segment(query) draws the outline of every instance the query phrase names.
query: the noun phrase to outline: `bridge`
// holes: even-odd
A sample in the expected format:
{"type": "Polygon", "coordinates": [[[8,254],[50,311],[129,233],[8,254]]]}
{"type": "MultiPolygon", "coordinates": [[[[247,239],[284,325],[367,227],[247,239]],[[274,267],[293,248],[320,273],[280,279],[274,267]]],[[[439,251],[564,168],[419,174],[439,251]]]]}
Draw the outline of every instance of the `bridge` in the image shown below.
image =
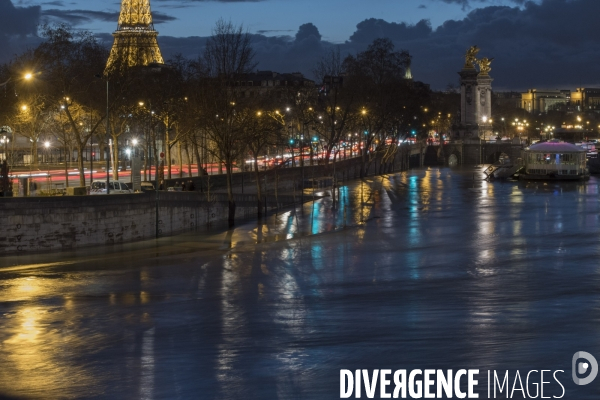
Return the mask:
{"type": "Polygon", "coordinates": [[[501,153],[506,153],[513,161],[521,157],[521,151],[527,146],[519,142],[505,141],[498,142],[480,141],[482,142],[456,140],[443,145],[431,145],[419,144],[415,145],[410,154],[412,166],[423,166],[444,165],[448,166],[490,164],[497,162],[501,153]]]}

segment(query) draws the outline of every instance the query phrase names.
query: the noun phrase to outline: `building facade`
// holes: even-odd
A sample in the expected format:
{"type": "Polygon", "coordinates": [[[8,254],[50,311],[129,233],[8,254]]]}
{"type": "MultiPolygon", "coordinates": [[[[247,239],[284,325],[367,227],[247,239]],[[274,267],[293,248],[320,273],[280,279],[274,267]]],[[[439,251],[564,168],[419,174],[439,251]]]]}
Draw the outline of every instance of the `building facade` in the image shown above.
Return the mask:
{"type": "Polygon", "coordinates": [[[567,90],[547,90],[529,89],[527,92],[521,93],[521,99],[519,107],[533,114],[545,113],[557,106],[562,105],[575,111],[600,110],[600,88],[576,88],[575,91],[567,90]]]}
{"type": "Polygon", "coordinates": [[[530,89],[525,93],[521,93],[521,101],[520,108],[534,114],[547,112],[558,104],[570,105],[571,93],[569,90],[544,90],[530,89]]]}

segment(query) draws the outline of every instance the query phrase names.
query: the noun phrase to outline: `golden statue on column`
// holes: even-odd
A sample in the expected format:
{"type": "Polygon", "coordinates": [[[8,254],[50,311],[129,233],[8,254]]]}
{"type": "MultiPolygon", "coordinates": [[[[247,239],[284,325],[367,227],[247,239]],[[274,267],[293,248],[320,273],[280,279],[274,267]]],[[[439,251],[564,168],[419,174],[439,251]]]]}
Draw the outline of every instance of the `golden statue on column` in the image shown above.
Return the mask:
{"type": "Polygon", "coordinates": [[[479,67],[481,76],[482,75],[488,75],[491,70],[491,62],[492,62],[494,58],[488,59],[487,57],[480,60],[476,60],[479,67]]]}
{"type": "Polygon", "coordinates": [[[467,51],[465,55],[465,63],[464,68],[467,69],[475,68],[475,65],[474,65],[477,61],[476,56],[480,49],[475,45],[476,46],[471,46],[467,51]]]}

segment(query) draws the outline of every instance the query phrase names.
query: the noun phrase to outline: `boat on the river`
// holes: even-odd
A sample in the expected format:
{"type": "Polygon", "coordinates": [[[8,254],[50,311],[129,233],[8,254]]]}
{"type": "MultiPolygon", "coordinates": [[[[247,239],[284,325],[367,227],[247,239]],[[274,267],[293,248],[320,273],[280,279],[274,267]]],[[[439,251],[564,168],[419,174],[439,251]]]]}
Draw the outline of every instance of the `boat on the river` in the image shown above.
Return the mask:
{"type": "Polygon", "coordinates": [[[557,141],[548,141],[535,144],[530,146],[524,150],[524,172],[519,175],[519,179],[534,180],[584,180],[589,179],[589,172],[586,165],[587,158],[586,156],[588,150],[574,144],[557,141]]]}
{"type": "Polygon", "coordinates": [[[523,168],[522,162],[520,158],[514,163],[507,154],[501,152],[498,162],[495,163],[489,166],[484,172],[486,179],[490,180],[495,179],[507,179],[513,177],[517,173],[523,168]]]}

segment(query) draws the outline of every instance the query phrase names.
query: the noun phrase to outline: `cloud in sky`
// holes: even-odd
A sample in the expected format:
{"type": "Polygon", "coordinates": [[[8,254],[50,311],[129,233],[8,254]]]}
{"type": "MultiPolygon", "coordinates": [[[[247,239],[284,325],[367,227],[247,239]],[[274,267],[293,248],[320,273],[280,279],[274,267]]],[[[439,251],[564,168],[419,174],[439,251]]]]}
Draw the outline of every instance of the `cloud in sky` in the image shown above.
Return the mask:
{"type": "Polygon", "coordinates": [[[41,6],[19,7],[15,7],[10,0],[0,0],[0,35],[19,35],[21,36],[35,34],[38,26],[41,10],[41,6]]]}
{"type": "MultiPolygon", "coordinates": [[[[464,9],[469,9],[475,7],[479,7],[483,5],[488,4],[495,5],[499,0],[430,0],[432,1],[443,2],[449,4],[455,4],[459,5],[464,9]]],[[[521,5],[529,1],[536,1],[534,0],[509,0],[510,2],[521,5]]]]}
{"type": "MultiPolygon", "coordinates": [[[[595,40],[600,32],[600,26],[596,20],[600,12],[600,0],[542,0],[538,2],[525,2],[523,6],[517,6],[518,0],[513,1],[514,6],[499,6],[496,0],[488,0],[487,6],[473,9],[464,18],[449,20],[434,28],[426,19],[413,24],[386,21],[382,19],[366,19],[358,23],[354,31],[343,44],[335,44],[325,40],[316,24],[307,22],[291,32],[283,29],[277,37],[269,30],[251,34],[260,69],[287,72],[299,71],[311,77],[316,62],[331,48],[338,45],[343,55],[364,50],[376,38],[389,37],[399,49],[408,50],[413,57],[412,70],[415,79],[430,83],[433,88],[440,89],[458,82],[458,71],[463,66],[465,49],[474,44],[481,48],[480,57],[494,57],[491,75],[494,79],[493,87],[499,89],[554,88],[572,88],[582,84],[600,86],[596,65],[600,64],[600,44],[595,40]]],[[[101,19],[116,22],[116,14],[107,12],[84,12],[80,10],[46,10],[42,12],[39,7],[15,8],[9,0],[0,0],[0,41],[31,36],[41,18],[53,17],[71,22],[75,26],[85,26],[88,19],[101,19]],[[6,18],[8,24],[3,26],[1,18],[6,18]]],[[[166,58],[178,53],[195,58],[202,53],[207,37],[193,36],[184,38],[160,35],[159,42],[166,58]]],[[[107,45],[112,44],[112,36],[108,33],[99,35],[107,45]]],[[[428,6],[434,7],[435,2],[453,0],[430,0],[428,6]]],[[[3,51],[4,61],[12,55],[3,51]]],[[[155,14],[155,20],[161,21],[161,14],[155,14]]],[[[169,20],[165,14],[163,21],[169,20]]],[[[0,42],[3,49],[6,43],[0,42]]]]}
{"type": "MultiPolygon", "coordinates": [[[[93,10],[71,10],[47,9],[42,11],[43,19],[51,21],[65,22],[74,25],[81,25],[96,20],[108,22],[116,22],[119,16],[119,12],[92,11],[93,10]]],[[[159,24],[176,20],[176,18],[160,12],[152,12],[152,16],[154,24],[159,24]]]]}
{"type": "Polygon", "coordinates": [[[21,51],[24,45],[36,40],[37,27],[40,20],[41,6],[19,7],[15,7],[10,0],[0,0],[0,61],[8,61],[16,54],[21,51]]]}
{"type": "MultiPolygon", "coordinates": [[[[524,7],[490,6],[473,10],[463,20],[449,20],[434,30],[426,19],[412,25],[375,19],[367,19],[357,24],[355,31],[347,41],[339,46],[343,55],[364,50],[375,38],[386,37],[392,39],[398,49],[408,50],[413,56],[412,72],[416,79],[429,83],[435,88],[440,89],[458,82],[458,72],[464,63],[464,53],[469,46],[477,44],[481,49],[480,57],[494,57],[492,72],[495,88],[510,89],[574,87],[583,84],[600,86],[600,78],[595,70],[600,61],[600,45],[595,39],[600,32],[596,19],[600,12],[600,0],[545,0],[540,3],[528,2],[524,7]]],[[[300,71],[310,75],[316,61],[329,49],[336,45],[322,39],[317,27],[309,23],[301,26],[295,36],[266,37],[261,35],[253,35],[253,42],[257,52],[260,69],[271,69],[283,72],[300,71]]],[[[173,41],[163,50],[167,55],[172,54],[173,41]]]]}

